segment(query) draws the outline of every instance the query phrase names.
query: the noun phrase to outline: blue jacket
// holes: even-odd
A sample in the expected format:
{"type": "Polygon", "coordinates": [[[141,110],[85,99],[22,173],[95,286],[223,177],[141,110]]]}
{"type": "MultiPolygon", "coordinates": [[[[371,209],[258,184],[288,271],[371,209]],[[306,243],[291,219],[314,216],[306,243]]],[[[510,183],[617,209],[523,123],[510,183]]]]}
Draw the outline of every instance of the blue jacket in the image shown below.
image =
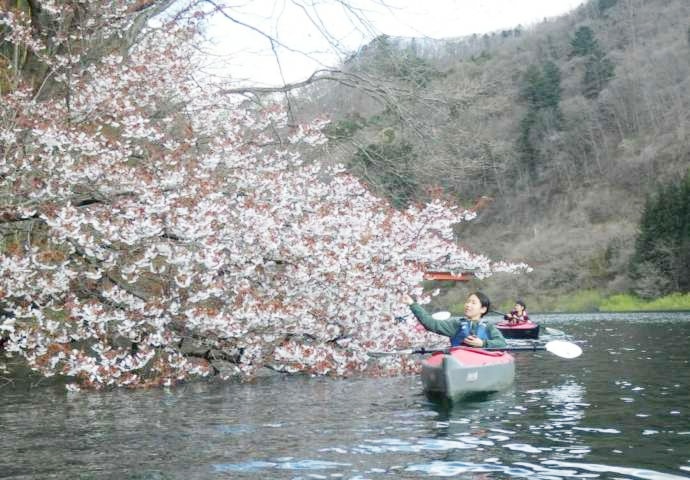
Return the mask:
{"type": "Polygon", "coordinates": [[[473,334],[484,341],[488,341],[490,339],[486,322],[482,321],[478,322],[471,322],[461,317],[461,326],[457,330],[455,334],[450,338],[451,346],[458,346],[462,345],[465,338],[470,335],[473,334]]]}

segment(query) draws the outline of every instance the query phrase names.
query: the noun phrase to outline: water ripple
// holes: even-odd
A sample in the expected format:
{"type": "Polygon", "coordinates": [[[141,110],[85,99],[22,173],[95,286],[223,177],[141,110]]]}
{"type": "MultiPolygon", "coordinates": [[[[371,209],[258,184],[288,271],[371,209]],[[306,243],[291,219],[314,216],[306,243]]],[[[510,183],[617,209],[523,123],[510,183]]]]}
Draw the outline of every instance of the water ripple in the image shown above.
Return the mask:
{"type": "Polygon", "coordinates": [[[414,453],[424,451],[444,451],[460,449],[472,449],[477,448],[473,444],[468,442],[455,440],[433,439],[420,439],[420,442],[414,443],[397,439],[390,439],[368,440],[366,444],[359,444],[352,449],[353,453],[370,454],[380,454],[393,452],[414,453]]]}
{"type": "Polygon", "coordinates": [[[583,463],[566,462],[551,460],[553,461],[545,461],[544,464],[565,467],[575,468],[592,472],[621,474],[646,480],[688,480],[688,477],[665,473],[647,469],[632,468],[626,467],[616,467],[607,465],[583,463]]]}
{"type": "Polygon", "coordinates": [[[587,432],[604,433],[609,434],[620,434],[621,432],[620,430],[612,428],[601,428],[579,427],[573,427],[573,430],[575,430],[587,432]]]}
{"type": "Polygon", "coordinates": [[[405,470],[411,472],[421,472],[429,475],[449,477],[469,473],[479,473],[500,472],[516,476],[527,476],[533,473],[529,470],[501,465],[484,463],[480,464],[467,462],[455,461],[433,461],[432,463],[409,465],[405,470]]]}
{"type": "Polygon", "coordinates": [[[536,447],[526,444],[516,443],[503,445],[509,450],[518,451],[526,453],[541,453],[542,450],[536,447]]]}
{"type": "Polygon", "coordinates": [[[459,461],[434,461],[427,463],[409,465],[405,470],[411,472],[420,472],[432,476],[450,477],[470,473],[485,473],[496,472],[515,477],[537,478],[541,480],[560,480],[566,478],[599,478],[601,473],[611,473],[648,480],[688,480],[688,477],[660,472],[653,470],[593,464],[553,461],[545,461],[542,465],[520,462],[510,465],[465,462],[459,461]]]}
{"type": "Polygon", "coordinates": [[[334,469],[345,466],[351,466],[347,463],[343,463],[308,459],[301,460],[281,459],[274,461],[252,461],[237,463],[214,464],[213,468],[215,472],[256,472],[269,469],[288,470],[323,470],[334,469]]]}

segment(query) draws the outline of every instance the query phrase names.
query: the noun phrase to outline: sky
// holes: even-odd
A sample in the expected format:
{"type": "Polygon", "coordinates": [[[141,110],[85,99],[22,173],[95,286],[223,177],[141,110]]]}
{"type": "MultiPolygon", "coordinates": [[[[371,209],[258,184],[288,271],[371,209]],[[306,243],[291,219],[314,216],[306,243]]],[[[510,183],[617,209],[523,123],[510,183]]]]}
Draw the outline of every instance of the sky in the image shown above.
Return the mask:
{"type": "Polygon", "coordinates": [[[411,37],[454,38],[514,28],[519,25],[528,27],[547,18],[564,14],[582,4],[584,0],[349,0],[345,2],[341,0],[233,0],[231,9],[227,10],[233,21],[220,13],[215,14],[208,31],[213,51],[213,67],[231,74],[236,83],[244,85],[273,86],[305,80],[315,71],[321,68],[335,67],[349,55],[380,34],[411,37]],[[349,10],[343,7],[343,2],[355,7],[349,10]],[[267,34],[275,39],[273,48],[267,34]]]}

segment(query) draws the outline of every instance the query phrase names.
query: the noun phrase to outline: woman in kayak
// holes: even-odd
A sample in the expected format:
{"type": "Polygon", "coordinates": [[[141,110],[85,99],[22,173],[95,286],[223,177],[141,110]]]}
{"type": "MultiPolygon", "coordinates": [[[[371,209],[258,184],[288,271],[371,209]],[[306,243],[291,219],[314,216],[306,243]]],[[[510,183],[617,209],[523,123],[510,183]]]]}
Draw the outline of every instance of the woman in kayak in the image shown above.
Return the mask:
{"type": "Polygon", "coordinates": [[[524,301],[518,299],[512,311],[508,314],[504,316],[504,319],[509,321],[510,324],[518,324],[523,323],[528,321],[529,319],[524,301]]]}
{"type": "Polygon", "coordinates": [[[464,306],[465,317],[452,317],[447,320],[436,320],[429,315],[422,306],[418,304],[408,295],[404,295],[403,300],[410,308],[412,312],[422,325],[428,330],[438,334],[448,336],[452,346],[464,345],[483,348],[502,348],[506,346],[506,342],[500,331],[492,324],[486,322],[481,319],[490,310],[490,299],[481,292],[474,292],[468,296],[464,306]]]}

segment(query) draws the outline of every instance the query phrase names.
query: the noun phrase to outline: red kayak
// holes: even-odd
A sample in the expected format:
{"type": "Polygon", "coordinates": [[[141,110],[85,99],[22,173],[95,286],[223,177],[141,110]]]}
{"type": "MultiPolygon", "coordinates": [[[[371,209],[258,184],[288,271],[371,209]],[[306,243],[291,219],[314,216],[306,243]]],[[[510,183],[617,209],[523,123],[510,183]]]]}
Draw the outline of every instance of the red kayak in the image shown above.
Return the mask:
{"type": "Polygon", "coordinates": [[[422,362],[422,381],[424,389],[427,393],[444,396],[453,399],[480,393],[486,393],[498,391],[512,384],[515,374],[514,357],[505,351],[490,351],[468,347],[454,347],[447,353],[436,353],[422,362]]]}
{"type": "Polygon", "coordinates": [[[540,325],[528,320],[525,322],[511,324],[510,322],[504,321],[497,323],[496,326],[501,332],[506,339],[537,339],[539,336],[540,325]]]}

